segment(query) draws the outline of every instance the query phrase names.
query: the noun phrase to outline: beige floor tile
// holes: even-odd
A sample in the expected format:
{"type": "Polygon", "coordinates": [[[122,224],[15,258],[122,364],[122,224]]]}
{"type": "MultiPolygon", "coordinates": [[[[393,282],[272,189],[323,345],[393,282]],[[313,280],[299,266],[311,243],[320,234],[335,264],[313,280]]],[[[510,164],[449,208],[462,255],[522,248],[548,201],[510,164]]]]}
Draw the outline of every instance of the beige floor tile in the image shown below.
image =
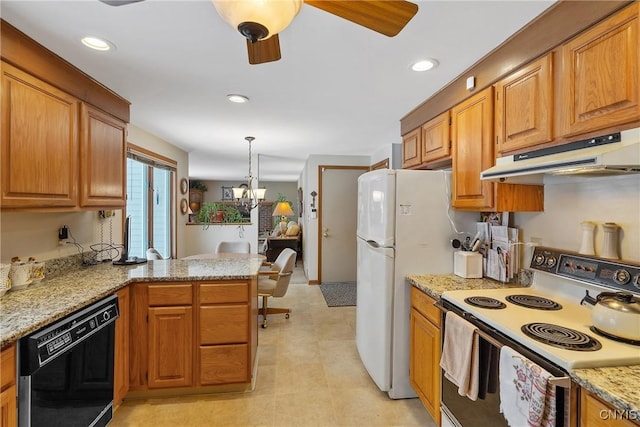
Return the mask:
{"type": "MultiPolygon", "coordinates": [[[[319,287],[300,283],[292,283],[285,297],[269,299],[270,306],[292,308],[289,320],[282,315],[269,316],[267,329],[259,328],[258,372],[255,391],[248,393],[127,401],[117,410],[110,427],[145,427],[149,426],[206,427],[226,426],[233,427],[263,426],[267,427],[306,426],[331,427],[338,426],[435,427],[434,423],[418,399],[393,400],[378,389],[361,362],[355,344],[355,307],[327,307],[319,287]]],[[[296,277],[302,277],[298,267],[296,277]]]]}

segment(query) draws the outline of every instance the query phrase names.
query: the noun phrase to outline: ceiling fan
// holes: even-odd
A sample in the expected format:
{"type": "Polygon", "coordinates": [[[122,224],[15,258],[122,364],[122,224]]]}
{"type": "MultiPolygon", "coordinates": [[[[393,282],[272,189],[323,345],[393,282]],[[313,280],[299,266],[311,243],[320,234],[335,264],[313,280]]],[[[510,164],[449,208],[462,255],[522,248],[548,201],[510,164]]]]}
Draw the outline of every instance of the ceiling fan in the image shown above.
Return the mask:
{"type": "MultiPolygon", "coordinates": [[[[281,56],[278,33],[286,28],[299,12],[303,2],[309,5],[390,37],[397,35],[417,12],[419,6],[408,1],[398,0],[212,0],[216,9],[223,19],[240,32],[247,40],[249,64],[258,64],[280,60],[281,56]]],[[[139,2],[144,0],[98,0],[113,7],[139,2]]]]}

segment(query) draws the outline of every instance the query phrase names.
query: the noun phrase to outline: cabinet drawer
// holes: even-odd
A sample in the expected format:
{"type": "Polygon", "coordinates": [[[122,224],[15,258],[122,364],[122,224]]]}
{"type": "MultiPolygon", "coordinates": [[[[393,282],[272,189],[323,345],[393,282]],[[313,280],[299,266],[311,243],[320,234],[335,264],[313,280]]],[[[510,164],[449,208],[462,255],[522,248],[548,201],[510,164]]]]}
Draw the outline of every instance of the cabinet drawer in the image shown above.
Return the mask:
{"type": "Polygon", "coordinates": [[[209,385],[250,382],[248,358],[248,344],[237,344],[234,345],[204,346],[200,347],[200,385],[209,385]]]}
{"type": "Polygon", "coordinates": [[[211,344],[238,343],[248,342],[249,326],[249,312],[248,305],[230,305],[226,306],[210,306],[200,307],[200,345],[211,344]]]}
{"type": "Polygon", "coordinates": [[[4,390],[8,386],[14,384],[16,379],[16,357],[15,344],[12,344],[1,351],[0,358],[0,390],[4,390]]]}
{"type": "Polygon", "coordinates": [[[233,303],[246,303],[249,298],[249,290],[246,282],[240,282],[238,283],[204,283],[200,285],[200,291],[199,300],[200,304],[233,303]]]}
{"type": "Polygon", "coordinates": [[[436,300],[432,298],[423,292],[413,286],[411,289],[411,305],[422,314],[427,318],[435,325],[439,327],[441,323],[441,313],[439,309],[434,306],[436,300]]]}
{"type": "Polygon", "coordinates": [[[167,306],[188,305],[192,304],[192,284],[169,284],[153,285],[148,285],[148,306],[167,306]]]}

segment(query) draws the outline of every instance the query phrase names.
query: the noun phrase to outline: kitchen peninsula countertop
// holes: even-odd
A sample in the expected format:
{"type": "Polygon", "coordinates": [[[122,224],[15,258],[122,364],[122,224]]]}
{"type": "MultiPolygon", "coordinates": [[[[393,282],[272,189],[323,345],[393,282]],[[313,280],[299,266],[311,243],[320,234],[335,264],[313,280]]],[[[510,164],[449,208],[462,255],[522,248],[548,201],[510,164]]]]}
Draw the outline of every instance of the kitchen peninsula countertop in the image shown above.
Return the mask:
{"type": "Polygon", "coordinates": [[[264,259],[261,255],[248,255],[239,256],[235,254],[214,255],[207,254],[176,260],[155,260],[142,264],[127,266],[113,266],[110,262],[76,269],[17,291],[13,290],[4,295],[0,301],[0,346],[2,347],[50,323],[115,292],[121,288],[135,282],[192,281],[246,279],[255,277],[264,259]]]}
{"type": "MultiPolygon", "coordinates": [[[[577,369],[570,372],[572,380],[604,401],[621,410],[635,411],[636,414],[640,413],[640,390],[638,386],[640,382],[640,365],[614,367],[577,369]]],[[[421,290],[435,299],[440,299],[443,292],[453,290],[482,289],[494,289],[504,287],[522,287],[522,285],[512,284],[505,284],[488,278],[476,279],[467,279],[451,274],[431,274],[429,275],[410,275],[406,276],[407,281],[413,286],[421,290]]]]}

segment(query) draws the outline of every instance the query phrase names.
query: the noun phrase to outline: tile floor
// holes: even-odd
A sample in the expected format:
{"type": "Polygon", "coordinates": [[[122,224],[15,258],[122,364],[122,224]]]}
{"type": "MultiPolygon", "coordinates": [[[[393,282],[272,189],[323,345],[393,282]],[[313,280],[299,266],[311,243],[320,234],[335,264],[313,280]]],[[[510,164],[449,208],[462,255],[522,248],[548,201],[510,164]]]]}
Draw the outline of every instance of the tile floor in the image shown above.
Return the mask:
{"type": "Polygon", "coordinates": [[[355,344],[355,307],[327,307],[319,287],[307,285],[301,267],[297,267],[286,297],[272,300],[274,306],[290,307],[293,311],[288,321],[281,315],[269,316],[269,328],[259,330],[259,360],[256,389],[249,393],[126,401],[116,412],[110,427],[131,426],[320,426],[420,426],[435,427],[434,423],[418,399],[392,400],[377,388],[361,364],[355,344]]]}

